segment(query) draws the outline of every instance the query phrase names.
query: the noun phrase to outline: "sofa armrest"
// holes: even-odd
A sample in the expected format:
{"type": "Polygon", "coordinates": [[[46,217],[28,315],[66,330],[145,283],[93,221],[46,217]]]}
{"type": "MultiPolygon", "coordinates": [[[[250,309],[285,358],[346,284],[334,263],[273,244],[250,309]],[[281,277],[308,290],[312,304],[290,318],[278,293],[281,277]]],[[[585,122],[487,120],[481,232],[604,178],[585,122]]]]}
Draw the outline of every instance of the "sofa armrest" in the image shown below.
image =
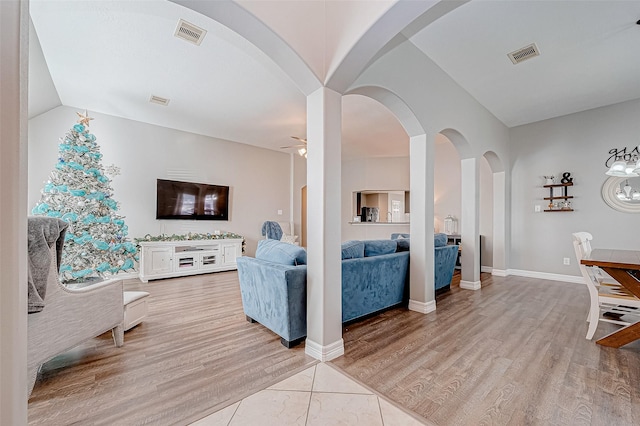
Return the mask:
{"type": "Polygon", "coordinates": [[[275,263],[249,257],[240,257],[237,262],[242,301],[245,315],[265,326],[288,341],[296,340],[306,335],[306,265],[293,266],[275,263]]]}
{"type": "Polygon", "coordinates": [[[435,278],[434,276],[435,289],[437,290],[450,284],[454,272],[459,246],[457,245],[445,245],[447,246],[435,247],[434,260],[434,270],[435,278]]]}
{"type": "Polygon", "coordinates": [[[389,254],[342,260],[342,321],[346,322],[401,303],[405,300],[408,293],[408,276],[409,252],[398,252],[389,254]]]}

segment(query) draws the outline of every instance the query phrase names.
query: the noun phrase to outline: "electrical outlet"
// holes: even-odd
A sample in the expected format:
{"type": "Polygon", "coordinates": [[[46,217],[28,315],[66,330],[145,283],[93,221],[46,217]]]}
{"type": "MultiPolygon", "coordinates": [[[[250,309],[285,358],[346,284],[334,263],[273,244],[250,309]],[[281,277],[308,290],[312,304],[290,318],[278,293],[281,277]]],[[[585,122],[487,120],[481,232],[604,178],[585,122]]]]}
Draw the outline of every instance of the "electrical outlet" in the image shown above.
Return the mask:
{"type": "Polygon", "coordinates": [[[283,210],[277,210],[277,214],[280,215],[284,214],[283,213],[283,210]]]}
{"type": "Polygon", "coordinates": [[[539,205],[535,205],[534,210],[536,212],[541,212],[541,206],[539,205]]]}
{"type": "Polygon", "coordinates": [[[570,258],[564,258],[564,265],[570,265],[570,258]]]}

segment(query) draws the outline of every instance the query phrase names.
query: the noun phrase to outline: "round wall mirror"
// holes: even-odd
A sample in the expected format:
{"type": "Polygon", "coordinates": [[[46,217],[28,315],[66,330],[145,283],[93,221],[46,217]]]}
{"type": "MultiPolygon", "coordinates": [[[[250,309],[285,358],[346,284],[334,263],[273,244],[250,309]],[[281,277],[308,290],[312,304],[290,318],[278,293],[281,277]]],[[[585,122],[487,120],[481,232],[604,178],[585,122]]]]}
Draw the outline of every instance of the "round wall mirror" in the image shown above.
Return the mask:
{"type": "Polygon", "coordinates": [[[602,196],[605,202],[612,208],[621,212],[636,213],[640,213],[640,177],[609,177],[602,186],[602,196]]]}

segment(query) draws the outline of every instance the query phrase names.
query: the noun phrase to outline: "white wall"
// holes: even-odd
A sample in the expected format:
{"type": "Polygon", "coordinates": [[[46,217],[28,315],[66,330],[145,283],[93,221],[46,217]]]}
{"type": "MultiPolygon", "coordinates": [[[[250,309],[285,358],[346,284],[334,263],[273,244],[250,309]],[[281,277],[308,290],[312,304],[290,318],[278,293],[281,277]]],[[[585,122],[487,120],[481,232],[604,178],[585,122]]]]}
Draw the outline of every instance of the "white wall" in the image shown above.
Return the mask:
{"type": "Polygon", "coordinates": [[[434,225],[437,232],[444,232],[444,220],[446,216],[450,214],[458,220],[457,232],[460,233],[461,207],[461,167],[460,158],[456,149],[449,139],[440,134],[436,136],[435,151],[434,178],[435,183],[434,188],[434,225]]]}
{"type": "MultiPolygon", "coordinates": [[[[124,215],[132,238],[163,233],[210,232],[216,230],[234,232],[244,236],[247,243],[247,254],[253,256],[264,220],[287,220],[291,217],[290,206],[290,154],[254,147],[97,113],[89,111],[89,115],[95,119],[89,123],[104,156],[102,162],[103,166],[114,164],[121,168],[121,174],[113,178],[114,197],[120,204],[120,213],[124,215]],[[155,220],[156,178],[185,180],[230,186],[230,221],[155,220]],[[278,210],[284,211],[282,217],[277,214],[278,210]],[[179,173],[187,177],[178,179],[179,173]]],[[[64,136],[77,120],[76,109],[60,106],[29,121],[29,177],[28,192],[29,212],[39,199],[43,184],[57,162],[59,138],[64,136]]]]}
{"type": "Polygon", "coordinates": [[[294,234],[299,236],[298,241],[299,243],[301,240],[302,233],[301,224],[301,218],[302,188],[306,186],[307,176],[306,177],[307,172],[306,159],[296,154],[293,155],[292,192],[293,215],[294,227],[294,234]]]}
{"type": "Polygon", "coordinates": [[[479,232],[482,237],[480,242],[481,256],[481,266],[493,267],[493,174],[488,162],[483,157],[479,162],[479,193],[480,197],[479,220],[479,232]]]}
{"type": "Polygon", "coordinates": [[[640,100],[636,100],[516,127],[509,131],[512,144],[512,231],[510,268],[573,275],[579,275],[570,234],[579,231],[588,231],[594,235],[593,247],[640,250],[638,231],[639,215],[619,212],[607,206],[601,198],[601,188],[607,176],[605,164],[610,149],[627,147],[631,150],[640,143],[640,100]],[[549,196],[547,189],[543,188],[543,175],[552,174],[557,176],[569,171],[574,179],[574,186],[569,188],[569,194],[575,197],[572,201],[574,212],[560,213],[534,213],[534,206],[539,204],[543,210],[548,202],[541,198],[549,196]],[[571,266],[563,266],[564,257],[571,258],[571,266]]]}

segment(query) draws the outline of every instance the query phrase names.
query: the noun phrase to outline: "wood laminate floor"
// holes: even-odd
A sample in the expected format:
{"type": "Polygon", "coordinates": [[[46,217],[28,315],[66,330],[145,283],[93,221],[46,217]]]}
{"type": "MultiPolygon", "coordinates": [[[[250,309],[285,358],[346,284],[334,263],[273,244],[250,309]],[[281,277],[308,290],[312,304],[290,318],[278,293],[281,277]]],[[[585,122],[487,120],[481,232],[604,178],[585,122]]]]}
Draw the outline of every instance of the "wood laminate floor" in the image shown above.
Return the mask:
{"type": "Polygon", "coordinates": [[[436,313],[425,315],[401,309],[393,310],[351,326],[343,334],[346,355],[330,363],[398,404],[439,425],[640,425],[640,340],[619,349],[609,348],[595,344],[595,340],[620,326],[601,322],[593,341],[585,340],[589,299],[584,285],[517,277],[501,278],[482,273],[482,289],[477,291],[462,290],[458,287],[459,275],[450,292],[436,298],[436,313]]]}
{"type": "MultiPolygon", "coordinates": [[[[437,425],[539,425],[640,425],[640,341],[619,349],[596,346],[595,339],[615,329],[615,325],[600,323],[593,342],[585,340],[588,293],[582,285],[515,277],[501,278],[483,274],[481,291],[459,290],[457,274],[450,292],[437,297],[437,311],[424,316],[400,307],[344,328],[345,355],[330,364],[394,402],[437,425]]],[[[143,289],[150,292],[150,313],[144,323],[125,334],[125,347],[116,349],[107,333],[46,364],[29,401],[29,424],[63,425],[72,424],[187,424],[313,365],[316,361],[304,355],[304,344],[288,351],[280,345],[279,338],[262,326],[246,322],[242,310],[236,271],[152,282],[144,284],[132,280],[124,285],[129,290],[143,289]]]]}
{"type": "Polygon", "coordinates": [[[233,271],[180,278],[154,281],[144,284],[137,280],[125,281],[125,290],[143,290],[149,292],[149,314],[143,323],[125,333],[125,345],[120,348],[114,347],[110,332],[88,342],[45,364],[29,400],[28,411],[29,423],[35,425],[135,425],[140,424],[161,425],[188,424],[304,368],[317,362],[304,354],[304,344],[288,350],[280,344],[280,338],[258,324],[251,324],[246,321],[242,308],[237,273],[233,271]]]}

